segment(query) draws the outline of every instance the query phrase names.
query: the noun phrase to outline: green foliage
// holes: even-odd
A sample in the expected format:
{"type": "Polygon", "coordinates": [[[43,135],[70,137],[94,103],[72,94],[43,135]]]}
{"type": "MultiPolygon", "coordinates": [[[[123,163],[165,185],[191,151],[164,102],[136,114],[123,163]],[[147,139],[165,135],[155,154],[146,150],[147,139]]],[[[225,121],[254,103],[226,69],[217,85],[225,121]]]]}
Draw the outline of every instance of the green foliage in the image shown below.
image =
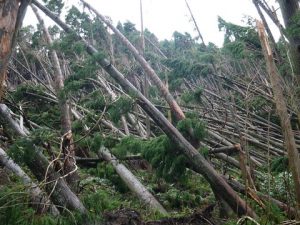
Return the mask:
{"type": "Polygon", "coordinates": [[[261,224],[279,224],[286,220],[286,216],[284,212],[279,208],[275,205],[270,203],[266,203],[266,212],[261,216],[260,221],[261,224]]]}
{"type": "Polygon", "coordinates": [[[191,207],[196,207],[200,204],[202,199],[199,195],[192,193],[191,193],[188,191],[180,190],[174,187],[170,187],[167,191],[167,192],[161,195],[163,203],[165,206],[172,209],[177,208],[181,208],[188,207],[193,208],[191,207]]]}
{"type": "Polygon", "coordinates": [[[182,94],[181,98],[184,102],[189,103],[201,103],[202,101],[201,97],[203,92],[203,88],[199,87],[194,91],[189,91],[182,94]]]}
{"type": "Polygon", "coordinates": [[[213,73],[212,65],[203,63],[201,61],[197,61],[197,62],[187,59],[183,58],[175,58],[173,59],[168,59],[163,61],[164,64],[168,67],[172,69],[172,70],[168,75],[171,90],[175,90],[181,85],[178,85],[183,83],[183,78],[189,79],[193,79],[193,78],[197,79],[200,77],[205,77],[213,73]]]}
{"type": "Polygon", "coordinates": [[[183,181],[186,177],[186,158],[182,155],[179,152],[176,145],[175,145],[164,135],[154,138],[147,141],[140,140],[133,137],[127,137],[123,138],[119,144],[117,144],[113,150],[113,153],[119,157],[123,157],[129,153],[134,154],[140,153],[152,165],[155,170],[157,177],[161,177],[165,179],[170,182],[175,181],[181,180],[183,181]]]}
{"type": "MultiPolygon", "coordinates": [[[[109,163],[104,162],[99,164],[98,165],[96,169],[91,169],[90,171],[92,174],[93,175],[98,177],[102,179],[106,179],[110,181],[112,183],[109,183],[115,187],[113,188],[119,192],[124,193],[125,193],[129,191],[128,187],[126,185],[120,177],[116,172],[112,165],[109,163]]],[[[103,210],[103,207],[106,207],[101,205],[100,206],[99,210],[103,210]]],[[[101,204],[103,203],[99,203],[97,204],[101,204]]]]}
{"type": "Polygon", "coordinates": [[[206,131],[206,127],[204,123],[200,120],[197,118],[186,118],[186,119],[179,121],[177,125],[177,129],[186,137],[190,137],[190,130],[192,133],[193,137],[199,140],[203,140],[206,136],[207,135],[206,131]]]}
{"type": "Polygon", "coordinates": [[[43,0],[44,2],[45,4],[46,2],[46,7],[51,11],[59,16],[61,13],[64,6],[64,4],[63,0],[43,0]]]}
{"type": "MultiPolygon", "coordinates": [[[[103,56],[102,53],[100,53],[94,56],[87,56],[83,63],[76,63],[71,64],[71,68],[73,72],[72,76],[69,76],[65,81],[65,86],[63,92],[63,96],[73,95],[77,96],[81,96],[82,92],[85,91],[89,92],[94,89],[93,88],[90,81],[86,79],[91,78],[95,79],[97,74],[97,69],[98,71],[100,67],[96,62],[99,58],[103,56]]],[[[94,97],[99,97],[99,95],[98,95],[94,97]]]]}
{"type": "Polygon", "coordinates": [[[208,158],[209,152],[209,148],[207,147],[201,147],[199,151],[205,158],[208,158]]]}
{"type": "Polygon", "coordinates": [[[51,101],[52,100],[47,100],[48,96],[45,95],[46,92],[43,86],[39,85],[30,85],[24,84],[18,86],[15,92],[10,95],[13,101],[23,106],[24,115],[28,117],[32,121],[40,125],[43,125],[47,127],[60,127],[60,112],[57,104],[51,101]]]}
{"type": "Polygon", "coordinates": [[[30,199],[28,188],[18,183],[14,183],[13,185],[5,186],[0,186],[0,217],[1,225],[66,225],[83,224],[87,222],[91,222],[95,221],[99,221],[99,216],[94,214],[89,217],[94,218],[98,218],[93,220],[81,214],[68,211],[63,213],[58,217],[54,217],[49,214],[41,214],[37,213],[35,209],[31,207],[30,203],[30,199]]]}
{"type": "Polygon", "coordinates": [[[97,90],[88,94],[82,99],[81,103],[86,107],[90,109],[92,109],[96,111],[103,111],[106,105],[107,105],[106,100],[102,93],[98,90],[97,90]]]}
{"type": "Polygon", "coordinates": [[[241,26],[231,23],[227,22],[219,16],[218,21],[219,25],[219,30],[225,31],[223,52],[228,55],[229,55],[234,59],[240,59],[252,57],[262,57],[260,41],[257,33],[254,26],[248,22],[248,26],[241,26]]]}
{"type": "Polygon", "coordinates": [[[29,198],[28,193],[22,185],[18,184],[7,186],[0,186],[0,220],[2,225],[54,225],[58,223],[57,219],[48,215],[40,215],[36,214],[35,210],[29,206],[29,198]]]}
{"type": "Polygon", "coordinates": [[[65,55],[71,58],[74,57],[74,53],[78,52],[79,47],[81,44],[81,42],[78,42],[77,38],[75,33],[71,33],[69,34],[65,34],[61,35],[60,39],[55,41],[54,42],[52,46],[53,49],[61,52],[65,53],[65,55]]]}
{"type": "Polygon", "coordinates": [[[137,138],[132,137],[134,136],[129,136],[127,137],[123,137],[125,138],[121,139],[120,143],[117,144],[113,150],[113,152],[117,154],[119,156],[117,157],[124,158],[129,153],[133,154],[137,154],[142,153],[144,145],[144,142],[137,138]]]}
{"type": "Polygon", "coordinates": [[[247,54],[247,52],[245,50],[246,47],[244,42],[240,41],[235,41],[233,42],[229,42],[224,45],[223,49],[222,49],[224,53],[229,55],[235,59],[240,59],[244,58],[247,54]]]}
{"type": "Polygon", "coordinates": [[[173,34],[174,42],[175,49],[180,51],[189,50],[193,47],[194,43],[194,41],[191,36],[191,35],[186,32],[183,34],[182,34],[179,32],[175,31],[173,34]]]}
{"type": "Polygon", "coordinates": [[[300,14],[298,11],[293,17],[291,22],[289,26],[286,29],[286,33],[287,31],[288,36],[295,38],[295,37],[299,37],[300,27],[300,14]]]}
{"type": "Polygon", "coordinates": [[[286,156],[280,156],[282,157],[278,157],[272,160],[271,165],[271,171],[277,174],[280,173],[288,171],[288,157],[286,156]]]}
{"type": "Polygon", "coordinates": [[[108,112],[112,121],[116,123],[117,122],[119,121],[122,115],[126,115],[127,113],[131,111],[133,105],[133,101],[131,98],[121,95],[114,103],[109,106],[108,112]]]}
{"type": "Polygon", "coordinates": [[[280,172],[282,173],[268,174],[267,174],[262,177],[261,190],[262,192],[271,194],[270,195],[270,196],[281,201],[286,202],[287,202],[287,198],[290,203],[290,205],[293,205],[295,200],[295,196],[293,191],[291,190],[294,190],[294,185],[292,181],[292,177],[291,173],[287,172],[280,172]],[[269,180],[270,182],[270,188],[269,185],[269,180]]]}
{"type": "Polygon", "coordinates": [[[121,199],[118,199],[112,198],[112,195],[116,193],[110,193],[105,190],[98,189],[98,190],[93,193],[91,193],[83,198],[83,202],[85,206],[89,209],[90,212],[93,212],[93,214],[99,215],[106,211],[111,211],[118,208],[119,207],[121,203],[121,199]]]}

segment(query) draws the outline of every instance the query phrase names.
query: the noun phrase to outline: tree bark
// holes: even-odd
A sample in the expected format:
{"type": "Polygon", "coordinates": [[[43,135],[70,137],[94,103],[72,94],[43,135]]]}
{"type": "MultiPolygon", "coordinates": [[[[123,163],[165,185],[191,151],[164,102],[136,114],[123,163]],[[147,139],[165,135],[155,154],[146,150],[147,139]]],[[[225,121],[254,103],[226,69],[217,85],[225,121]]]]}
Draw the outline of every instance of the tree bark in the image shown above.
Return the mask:
{"type": "Polygon", "coordinates": [[[18,31],[22,23],[26,10],[28,4],[28,0],[2,0],[0,3],[0,101],[3,96],[4,90],[5,89],[4,84],[6,77],[7,73],[7,69],[9,61],[15,42],[18,31]]]}
{"type": "MultiPolygon", "coordinates": [[[[181,151],[186,156],[193,167],[199,173],[203,175],[210,184],[230,206],[238,215],[242,215],[246,214],[256,218],[255,213],[237,194],[217,172],[205,159],[181,134],[165,117],[152,103],[125,78],[123,74],[118,71],[106,58],[99,58],[98,62],[108,74],[110,74],[124,89],[127,93],[131,93],[136,98],[138,103],[161,128],[172,141],[177,144],[181,151]]],[[[45,7],[35,0],[32,0],[33,3],[58,24],[68,33],[71,33],[75,35],[74,31],[45,7]]],[[[92,55],[97,55],[98,51],[79,36],[77,35],[78,40],[81,40],[84,44],[88,53],[92,55]]]]}
{"type": "Polygon", "coordinates": [[[270,77],[272,88],[274,95],[274,99],[276,106],[277,113],[280,119],[283,135],[289,161],[289,166],[292,173],[293,178],[295,186],[295,190],[297,202],[297,209],[300,210],[300,163],[299,154],[297,148],[293,131],[291,125],[284,96],[281,82],[279,73],[275,64],[274,61],[271,49],[268,42],[262,22],[257,21],[257,26],[264,54],[266,61],[268,73],[270,77]]]}
{"type": "MultiPolygon", "coordinates": [[[[79,176],[75,170],[76,166],[75,153],[74,147],[73,138],[71,127],[72,127],[71,118],[71,113],[69,100],[62,98],[58,97],[58,103],[60,110],[61,124],[62,140],[62,144],[63,142],[62,148],[64,156],[64,168],[63,173],[69,175],[65,178],[72,190],[76,192],[78,188],[78,184],[79,176]]],[[[57,97],[62,90],[63,92],[64,84],[64,78],[59,61],[58,55],[55,50],[51,49],[50,51],[55,75],[54,74],[55,80],[55,90],[57,97]]],[[[45,40],[50,47],[53,43],[52,38],[43,20],[39,14],[37,9],[32,4],[31,6],[39,22],[43,29],[45,40]]]]}
{"type": "Polygon", "coordinates": [[[119,163],[116,157],[109,152],[106,148],[102,146],[99,151],[98,154],[99,158],[104,158],[107,162],[111,163],[120,177],[131,191],[137,195],[139,199],[140,199],[154,210],[159,212],[163,215],[168,215],[167,211],[163,208],[163,207],[155,198],[142,184],[123,164],[119,163]]]}

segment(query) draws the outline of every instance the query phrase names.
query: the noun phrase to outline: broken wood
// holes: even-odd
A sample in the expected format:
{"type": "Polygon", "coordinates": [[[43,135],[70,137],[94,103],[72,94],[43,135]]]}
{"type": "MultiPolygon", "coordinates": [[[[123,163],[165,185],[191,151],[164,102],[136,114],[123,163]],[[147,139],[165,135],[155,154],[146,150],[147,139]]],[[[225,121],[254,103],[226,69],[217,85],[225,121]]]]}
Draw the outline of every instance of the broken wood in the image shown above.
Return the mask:
{"type": "MultiPolygon", "coordinates": [[[[213,187],[238,215],[242,215],[246,214],[256,218],[255,213],[237,194],[205,159],[181,134],[165,117],[152,103],[125,78],[123,74],[118,71],[106,58],[99,58],[97,62],[102,66],[104,70],[114,78],[128,93],[132,93],[136,98],[138,103],[158,125],[173,142],[177,144],[183,154],[185,155],[196,171],[203,175],[210,184],[213,187]]],[[[88,53],[92,55],[97,55],[98,51],[78,35],[67,25],[63,22],[55,15],[45,7],[37,1],[33,0],[32,2],[48,16],[52,19],[68,33],[76,35],[77,39],[82,41],[85,46],[88,53]]]]}

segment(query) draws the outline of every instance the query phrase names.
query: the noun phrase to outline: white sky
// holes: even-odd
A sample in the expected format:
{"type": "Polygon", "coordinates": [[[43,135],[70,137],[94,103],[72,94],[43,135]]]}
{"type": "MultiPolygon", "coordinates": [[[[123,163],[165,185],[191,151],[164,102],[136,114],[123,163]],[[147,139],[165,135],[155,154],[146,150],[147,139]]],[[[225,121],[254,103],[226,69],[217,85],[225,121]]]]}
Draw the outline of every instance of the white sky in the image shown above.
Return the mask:
{"type": "MultiPolygon", "coordinates": [[[[220,16],[227,21],[241,25],[246,24],[242,22],[245,15],[249,15],[257,19],[258,17],[256,10],[251,0],[188,0],[191,9],[206,43],[211,41],[221,47],[223,40],[223,33],[218,30],[217,18],[220,16]]],[[[149,29],[152,32],[160,39],[170,39],[174,31],[187,32],[196,38],[197,34],[194,30],[194,26],[190,19],[191,18],[184,0],[143,0],[144,22],[144,27],[149,29]]],[[[112,19],[115,25],[118,21],[125,22],[128,20],[135,24],[137,29],[140,30],[140,11],[139,0],[86,0],[92,5],[103,15],[108,16],[112,19]]],[[[32,14],[30,10],[24,23],[27,24],[32,24],[32,14]]],[[[66,0],[67,5],[76,4],[78,0],[66,0]]],[[[266,1],[274,4],[274,0],[270,0],[266,1]]],[[[278,7],[276,4],[274,8],[278,7]]]]}

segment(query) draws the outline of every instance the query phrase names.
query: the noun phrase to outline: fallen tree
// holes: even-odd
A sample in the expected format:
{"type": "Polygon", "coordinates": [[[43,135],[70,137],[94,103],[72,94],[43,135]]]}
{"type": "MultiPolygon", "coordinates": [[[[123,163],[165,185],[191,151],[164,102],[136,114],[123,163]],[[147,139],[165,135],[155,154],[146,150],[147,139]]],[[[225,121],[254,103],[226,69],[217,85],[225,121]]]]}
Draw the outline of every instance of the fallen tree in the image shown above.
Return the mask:
{"type": "Polygon", "coordinates": [[[13,160],[8,157],[5,151],[1,148],[0,149],[0,163],[4,165],[6,169],[10,170],[12,172],[17,176],[21,178],[22,183],[26,186],[28,186],[29,191],[31,200],[31,202],[30,202],[37,211],[37,212],[42,213],[49,210],[50,213],[54,216],[56,216],[60,214],[58,210],[55,205],[51,204],[51,203],[48,199],[48,198],[42,191],[37,184],[33,182],[29,176],[23,171],[21,167],[16,164],[13,160]]]}
{"type": "Polygon", "coordinates": [[[256,218],[255,213],[237,194],[205,159],[182,135],[165,117],[150,101],[127,80],[122,73],[121,73],[104,57],[91,45],[74,32],[70,27],[63,22],[54,14],[36,0],[31,1],[40,9],[49,17],[52,19],[68,33],[72,34],[79,40],[83,42],[88,53],[97,57],[97,61],[107,73],[111,75],[126,91],[134,96],[137,100],[137,102],[148,114],[167,135],[167,136],[179,146],[182,153],[186,156],[193,167],[197,172],[203,175],[215,191],[219,193],[221,198],[223,198],[238,215],[242,215],[246,214],[256,218]]]}
{"type": "Polygon", "coordinates": [[[102,146],[98,152],[99,159],[100,158],[104,158],[107,162],[111,163],[120,177],[131,191],[137,195],[139,199],[140,199],[156,211],[160,212],[163,215],[168,215],[167,211],[163,208],[163,207],[155,198],[141,183],[123,164],[119,163],[119,162],[116,157],[109,152],[110,151],[103,146],[102,146]]]}
{"type": "MultiPolygon", "coordinates": [[[[74,194],[66,183],[63,176],[62,176],[55,171],[53,164],[49,164],[49,162],[40,149],[33,145],[31,150],[30,148],[30,160],[26,160],[26,164],[39,181],[42,182],[45,187],[45,189],[53,203],[61,207],[66,207],[72,210],[76,210],[84,214],[87,212],[84,206],[78,197],[74,194]]],[[[5,104],[0,104],[0,113],[1,117],[6,119],[5,121],[5,125],[13,130],[17,136],[27,138],[29,133],[25,133],[22,128],[20,128],[18,123],[11,117],[9,108],[5,104]]]]}

